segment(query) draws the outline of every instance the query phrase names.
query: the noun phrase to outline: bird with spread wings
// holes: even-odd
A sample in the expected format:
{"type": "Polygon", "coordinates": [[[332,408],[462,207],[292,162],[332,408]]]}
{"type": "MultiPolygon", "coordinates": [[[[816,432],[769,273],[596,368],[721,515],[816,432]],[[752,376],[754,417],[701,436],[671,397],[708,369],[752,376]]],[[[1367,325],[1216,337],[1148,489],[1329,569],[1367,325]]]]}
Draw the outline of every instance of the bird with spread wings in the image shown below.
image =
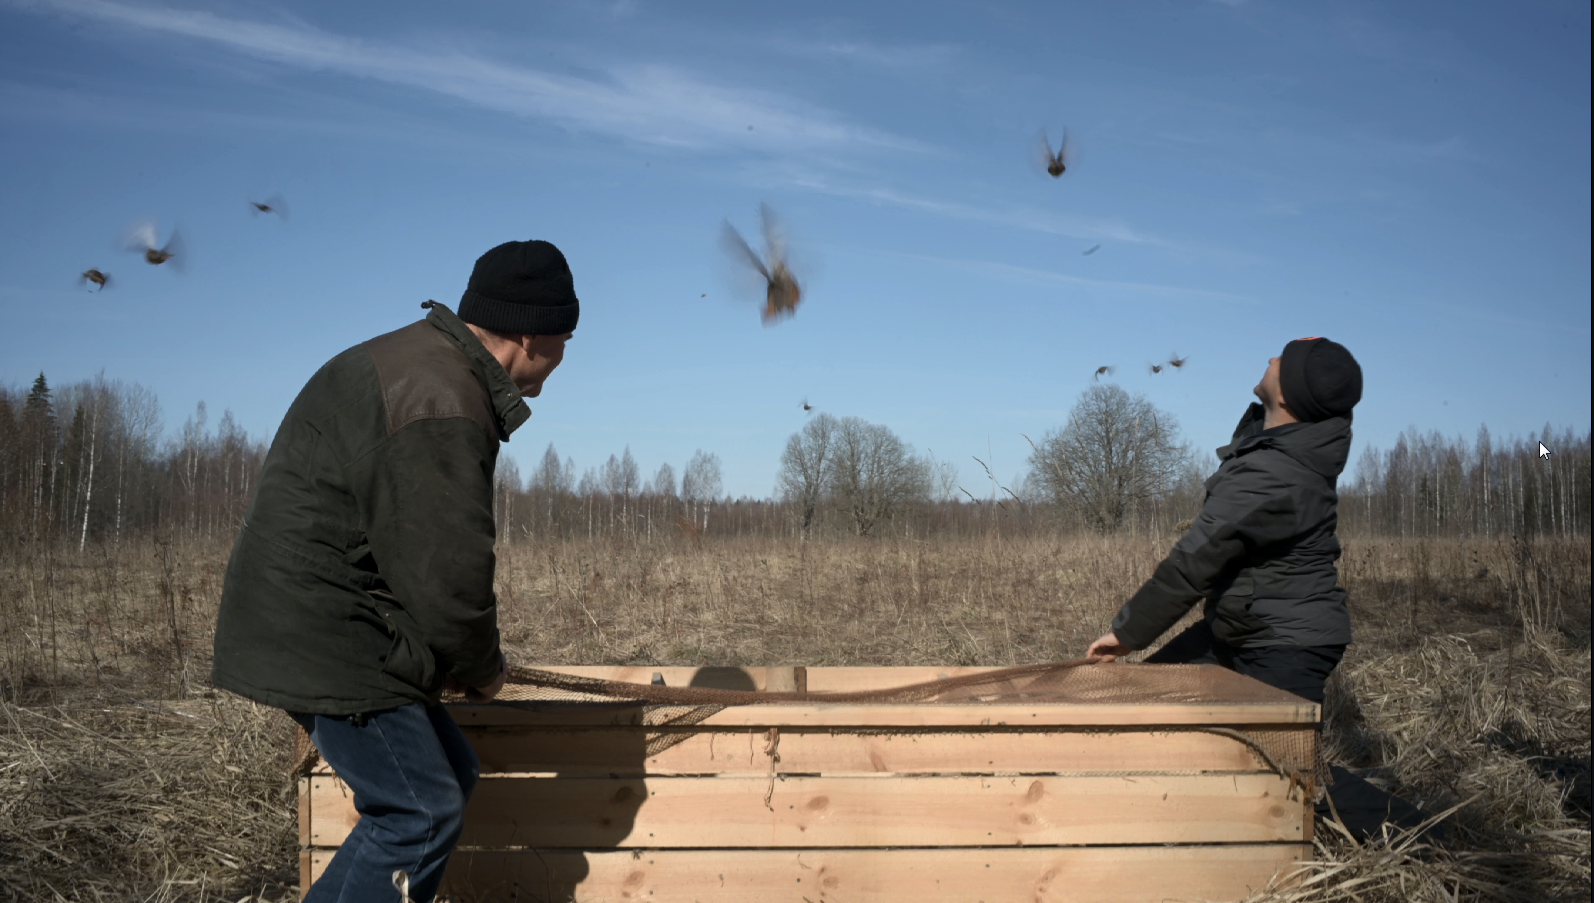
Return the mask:
{"type": "Polygon", "coordinates": [[[764,324],[769,325],[793,314],[802,297],[801,287],[788,267],[785,237],[771,208],[766,204],[760,204],[761,221],[766,253],[761,257],[728,221],[724,224],[723,242],[727,251],[736,260],[752,267],[766,282],[765,305],[762,315],[764,324]]]}

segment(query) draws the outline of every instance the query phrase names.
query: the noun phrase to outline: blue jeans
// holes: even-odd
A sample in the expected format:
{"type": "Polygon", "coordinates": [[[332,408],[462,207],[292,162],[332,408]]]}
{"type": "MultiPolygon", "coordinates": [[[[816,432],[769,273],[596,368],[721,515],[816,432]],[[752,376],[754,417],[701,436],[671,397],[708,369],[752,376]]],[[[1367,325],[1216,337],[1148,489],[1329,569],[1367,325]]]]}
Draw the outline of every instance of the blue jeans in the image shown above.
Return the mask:
{"type": "Polygon", "coordinates": [[[479,778],[480,761],[458,727],[442,707],[412,703],[394,709],[350,717],[289,713],[310,735],[321,755],[351,790],[360,819],[319,880],[310,889],[304,903],[394,903],[399,897],[392,884],[393,871],[404,870],[410,877],[410,896],[418,903],[428,903],[436,894],[449,858],[461,832],[465,806],[479,778]]]}

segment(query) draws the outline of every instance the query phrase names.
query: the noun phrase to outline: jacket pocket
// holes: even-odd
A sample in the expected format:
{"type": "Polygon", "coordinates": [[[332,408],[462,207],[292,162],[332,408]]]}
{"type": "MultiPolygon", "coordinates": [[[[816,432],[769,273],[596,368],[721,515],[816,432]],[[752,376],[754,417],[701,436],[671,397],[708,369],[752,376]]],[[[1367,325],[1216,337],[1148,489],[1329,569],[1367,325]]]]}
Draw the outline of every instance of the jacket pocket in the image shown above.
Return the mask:
{"type": "Polygon", "coordinates": [[[435,659],[427,645],[419,639],[418,625],[402,611],[384,610],[381,615],[393,638],[382,666],[382,673],[426,695],[430,695],[440,687],[441,683],[437,673],[435,659]]]}
{"type": "Polygon", "coordinates": [[[1230,586],[1222,591],[1215,605],[1214,635],[1223,642],[1232,643],[1255,636],[1266,629],[1266,624],[1252,611],[1255,598],[1255,580],[1251,575],[1236,577],[1230,586]]]}

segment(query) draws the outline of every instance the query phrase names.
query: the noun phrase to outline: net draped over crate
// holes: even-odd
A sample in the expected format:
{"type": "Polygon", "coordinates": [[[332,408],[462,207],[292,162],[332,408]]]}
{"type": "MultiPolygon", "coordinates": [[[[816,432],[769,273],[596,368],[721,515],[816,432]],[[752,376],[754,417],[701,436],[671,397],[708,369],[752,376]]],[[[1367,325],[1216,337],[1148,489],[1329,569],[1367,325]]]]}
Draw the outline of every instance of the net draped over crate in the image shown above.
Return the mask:
{"type": "MultiPolygon", "coordinates": [[[[587,677],[511,665],[503,688],[491,704],[509,706],[604,705],[636,709],[637,723],[657,729],[646,734],[646,753],[651,757],[688,738],[685,729],[728,707],[837,704],[926,705],[1085,705],[1234,704],[1275,702],[1280,691],[1256,681],[1236,680],[1232,673],[1208,666],[1103,664],[1090,659],[1005,668],[887,688],[848,692],[743,690],[639,683],[587,677]]],[[[1201,731],[1229,736],[1249,746],[1269,769],[1313,792],[1327,788],[1330,778],[1314,735],[1303,731],[1182,726],[1168,729],[1201,731]]],[[[296,774],[308,773],[318,759],[314,748],[300,730],[296,774]]],[[[462,696],[449,696],[447,702],[464,702],[462,696]]]]}

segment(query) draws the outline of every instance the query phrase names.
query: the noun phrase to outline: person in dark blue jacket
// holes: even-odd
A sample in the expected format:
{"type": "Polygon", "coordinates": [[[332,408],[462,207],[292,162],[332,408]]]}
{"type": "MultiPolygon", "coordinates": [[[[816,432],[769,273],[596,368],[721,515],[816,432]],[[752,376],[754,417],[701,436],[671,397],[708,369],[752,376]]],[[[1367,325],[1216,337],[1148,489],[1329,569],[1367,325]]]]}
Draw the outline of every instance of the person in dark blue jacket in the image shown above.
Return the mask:
{"type": "MultiPolygon", "coordinates": [[[[1348,349],[1322,337],[1292,340],[1268,367],[1230,443],[1218,451],[1222,464],[1206,482],[1207,496],[1199,516],[1142,587],[1120,608],[1109,632],[1091,644],[1087,653],[1107,661],[1151,646],[1198,602],[1204,602],[1204,619],[1177,635],[1145,660],[1151,663],[1215,663],[1322,705],[1327,681],[1353,639],[1345,590],[1338,584],[1337,480],[1349,457],[1352,411],[1362,397],[1362,372],[1348,349]]],[[[1329,768],[1334,815],[1355,834],[1371,838],[1386,821],[1410,829],[1428,820],[1424,812],[1337,765],[1329,768]]],[[[1319,815],[1330,815],[1327,798],[1318,800],[1319,815]]]]}
{"type": "Polygon", "coordinates": [[[1171,640],[1147,661],[1217,663],[1320,704],[1327,679],[1353,637],[1344,589],[1338,584],[1337,479],[1350,455],[1352,410],[1362,396],[1362,370],[1348,350],[1327,338],[1315,337],[1290,341],[1279,357],[1274,357],[1254,391],[1260,402],[1251,404],[1234,432],[1232,443],[1217,452],[1223,463],[1206,484],[1207,496],[1200,515],[1139,591],[1124,604],[1112,623],[1112,630],[1091,644],[1088,654],[1109,660],[1150,646],[1199,602],[1204,602],[1204,619],[1171,640]]]}

